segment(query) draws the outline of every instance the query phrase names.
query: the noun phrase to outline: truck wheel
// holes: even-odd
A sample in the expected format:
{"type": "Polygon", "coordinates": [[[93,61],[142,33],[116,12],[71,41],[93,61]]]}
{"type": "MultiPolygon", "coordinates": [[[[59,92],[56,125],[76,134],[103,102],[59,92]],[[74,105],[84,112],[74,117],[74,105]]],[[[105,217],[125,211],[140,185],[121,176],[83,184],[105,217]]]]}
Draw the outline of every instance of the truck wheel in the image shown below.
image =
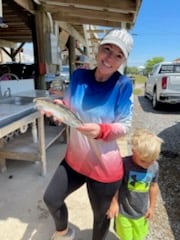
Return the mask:
{"type": "Polygon", "coordinates": [[[155,89],[154,91],[152,101],[153,109],[155,109],[155,110],[159,109],[160,104],[158,100],[157,99],[157,93],[155,89]]]}

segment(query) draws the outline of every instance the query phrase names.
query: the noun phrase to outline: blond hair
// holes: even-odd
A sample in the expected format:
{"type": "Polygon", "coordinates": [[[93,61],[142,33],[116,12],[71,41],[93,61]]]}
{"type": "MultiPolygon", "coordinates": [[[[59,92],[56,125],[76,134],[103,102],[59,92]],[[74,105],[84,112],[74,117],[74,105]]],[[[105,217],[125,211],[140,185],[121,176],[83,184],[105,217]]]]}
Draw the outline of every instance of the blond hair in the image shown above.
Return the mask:
{"type": "Polygon", "coordinates": [[[132,150],[138,153],[139,158],[143,160],[143,161],[150,162],[156,160],[159,156],[161,149],[161,145],[163,142],[163,140],[150,131],[146,129],[136,129],[133,134],[131,140],[131,142],[132,150]]]}

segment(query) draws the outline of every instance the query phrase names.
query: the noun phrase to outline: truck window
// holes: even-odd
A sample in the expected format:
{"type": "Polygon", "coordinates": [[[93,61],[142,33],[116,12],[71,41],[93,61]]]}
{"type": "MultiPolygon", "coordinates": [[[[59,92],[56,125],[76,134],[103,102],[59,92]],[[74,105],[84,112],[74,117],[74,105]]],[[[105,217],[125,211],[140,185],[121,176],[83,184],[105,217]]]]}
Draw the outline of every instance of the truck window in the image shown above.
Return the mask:
{"type": "Polygon", "coordinates": [[[159,73],[180,73],[180,65],[162,65],[160,69],[159,73]]]}

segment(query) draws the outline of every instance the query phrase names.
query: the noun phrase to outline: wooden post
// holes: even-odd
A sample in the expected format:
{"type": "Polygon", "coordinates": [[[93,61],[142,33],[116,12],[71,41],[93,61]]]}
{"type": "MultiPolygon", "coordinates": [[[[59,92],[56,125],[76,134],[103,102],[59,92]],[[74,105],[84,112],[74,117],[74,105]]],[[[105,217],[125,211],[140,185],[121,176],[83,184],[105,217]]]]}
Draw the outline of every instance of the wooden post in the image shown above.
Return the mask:
{"type": "MultiPolygon", "coordinates": [[[[0,172],[2,173],[6,171],[7,171],[6,163],[6,159],[5,158],[1,156],[1,153],[0,155],[0,172]]],[[[3,139],[2,137],[0,140],[0,148],[3,148],[4,144],[3,139]]]]}
{"type": "MultiPolygon", "coordinates": [[[[46,85],[45,81],[44,76],[46,72],[46,65],[45,46],[46,43],[45,38],[45,27],[46,29],[45,20],[45,12],[41,8],[37,10],[35,16],[35,21],[36,35],[35,33],[36,39],[36,48],[35,48],[37,51],[38,71],[39,75],[37,78],[36,87],[38,89],[46,89],[46,85]]],[[[35,37],[32,39],[34,39],[35,37]]]]}
{"type": "Polygon", "coordinates": [[[41,165],[41,175],[44,176],[45,176],[47,171],[46,158],[46,154],[45,139],[45,135],[44,120],[44,116],[42,115],[40,115],[38,119],[38,128],[39,144],[39,148],[41,160],[40,159],[41,165]]]}
{"type": "Polygon", "coordinates": [[[74,38],[75,37],[69,36],[69,38],[67,44],[68,49],[69,53],[69,61],[70,71],[70,75],[71,75],[75,68],[75,63],[74,65],[75,59],[75,52],[76,42],[74,38]]]}

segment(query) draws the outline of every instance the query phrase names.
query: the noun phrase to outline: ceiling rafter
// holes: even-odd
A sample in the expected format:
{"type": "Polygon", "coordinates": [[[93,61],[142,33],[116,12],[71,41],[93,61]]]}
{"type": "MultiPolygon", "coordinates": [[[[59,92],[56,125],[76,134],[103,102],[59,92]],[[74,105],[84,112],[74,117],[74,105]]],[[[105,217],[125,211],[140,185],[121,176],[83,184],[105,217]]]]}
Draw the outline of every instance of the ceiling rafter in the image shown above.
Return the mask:
{"type": "Polygon", "coordinates": [[[36,9],[40,9],[48,13],[52,17],[52,21],[56,21],[59,25],[60,28],[68,34],[72,36],[84,46],[90,49],[89,53],[95,53],[97,45],[100,40],[100,36],[102,37],[107,31],[107,29],[119,27],[123,27],[130,29],[134,26],[142,1],[143,0],[105,0],[101,1],[93,0],[38,0],[38,6],[36,0],[2,0],[3,6],[3,20],[8,26],[7,30],[6,28],[0,29],[0,41],[10,41],[14,43],[25,41],[30,42],[32,41],[33,21],[33,15],[36,14],[36,9]],[[87,28],[83,27],[87,25],[87,28]],[[101,30],[98,28],[101,27],[101,30]]]}
{"type": "Polygon", "coordinates": [[[57,12],[52,14],[53,19],[57,20],[60,18],[65,17],[69,17],[70,21],[71,19],[71,17],[79,17],[86,21],[86,19],[84,18],[92,19],[107,20],[111,22],[115,22],[124,21],[129,22],[129,23],[133,21],[133,14],[129,13],[127,14],[114,12],[113,15],[111,11],[105,10],[100,11],[98,10],[90,10],[86,9],[86,10],[79,9],[72,7],[63,7],[57,12]]]}
{"type": "Polygon", "coordinates": [[[119,10],[127,12],[128,11],[132,12],[136,12],[137,11],[136,7],[137,1],[131,0],[106,0],[102,1],[92,0],[63,0],[65,1],[59,0],[53,1],[47,0],[46,0],[39,1],[45,6],[50,5],[59,6],[67,6],[72,5],[77,7],[86,8],[84,9],[91,8],[96,9],[100,8],[114,9],[119,9],[119,10]]]}

